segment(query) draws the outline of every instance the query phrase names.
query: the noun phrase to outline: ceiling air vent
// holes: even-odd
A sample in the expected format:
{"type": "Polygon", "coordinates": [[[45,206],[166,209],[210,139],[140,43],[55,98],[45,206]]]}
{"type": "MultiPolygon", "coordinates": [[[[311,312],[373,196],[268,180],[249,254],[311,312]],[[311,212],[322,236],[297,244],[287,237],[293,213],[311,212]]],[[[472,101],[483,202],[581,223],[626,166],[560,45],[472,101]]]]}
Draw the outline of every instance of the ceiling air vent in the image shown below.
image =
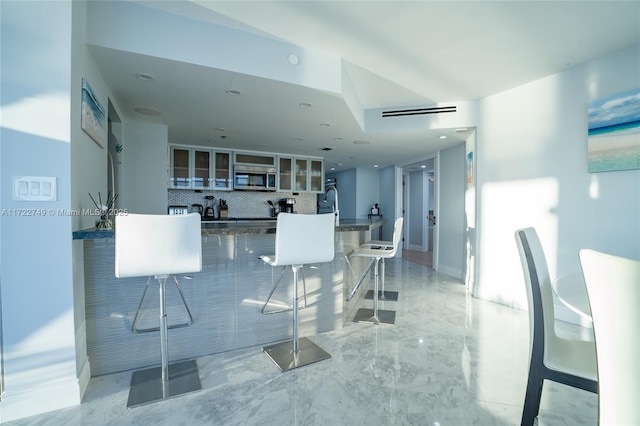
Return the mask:
{"type": "Polygon", "coordinates": [[[412,109],[394,110],[382,111],[382,118],[406,116],[421,115],[436,114],[443,113],[456,112],[456,106],[445,106],[443,107],[438,107],[418,108],[412,109]]]}

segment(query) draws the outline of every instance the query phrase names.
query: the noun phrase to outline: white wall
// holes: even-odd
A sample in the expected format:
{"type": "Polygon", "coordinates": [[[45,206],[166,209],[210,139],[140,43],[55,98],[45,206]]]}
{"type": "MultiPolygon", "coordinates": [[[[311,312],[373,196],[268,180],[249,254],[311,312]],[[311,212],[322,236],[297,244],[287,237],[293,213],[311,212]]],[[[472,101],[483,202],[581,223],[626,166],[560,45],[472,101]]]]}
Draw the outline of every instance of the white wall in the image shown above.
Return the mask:
{"type": "Polygon", "coordinates": [[[587,104],[591,100],[635,88],[640,87],[640,45],[603,58],[492,96],[482,99],[477,136],[478,244],[478,279],[475,295],[509,305],[527,307],[524,281],[513,234],[517,228],[531,226],[537,229],[547,256],[551,275],[556,276],[580,271],[577,251],[583,248],[591,248],[627,257],[640,258],[640,170],[622,171],[593,174],[587,173],[587,104]]]}
{"type": "Polygon", "coordinates": [[[465,144],[460,144],[454,147],[441,151],[439,157],[438,177],[439,187],[438,208],[437,221],[439,242],[437,263],[434,268],[442,273],[462,279],[466,266],[466,262],[464,249],[466,240],[465,205],[465,178],[466,174],[465,167],[465,144]]]}
{"type": "Polygon", "coordinates": [[[385,223],[383,226],[383,232],[382,239],[386,241],[391,241],[393,238],[393,232],[396,210],[396,167],[391,166],[384,168],[379,171],[379,198],[380,212],[383,216],[385,223]]]}
{"type": "Polygon", "coordinates": [[[120,188],[119,208],[124,209],[131,213],[150,214],[166,214],[168,203],[167,187],[168,183],[167,169],[168,147],[168,129],[166,125],[129,122],[124,124],[123,150],[121,155],[123,184],[120,188]]]}
{"type": "Polygon", "coordinates": [[[359,219],[367,218],[374,204],[379,203],[380,199],[379,174],[378,169],[370,168],[356,168],[356,182],[357,188],[356,195],[355,216],[350,217],[359,219]]]}
{"type": "Polygon", "coordinates": [[[465,227],[466,231],[465,252],[465,284],[468,290],[473,294],[475,285],[477,263],[476,240],[477,236],[476,223],[476,218],[477,214],[476,207],[476,172],[477,168],[476,161],[477,156],[476,147],[476,134],[475,131],[465,140],[465,165],[466,171],[465,176],[466,180],[465,201],[465,227]]]}
{"type": "Polygon", "coordinates": [[[2,163],[0,169],[0,208],[6,212],[41,212],[34,216],[7,213],[0,216],[1,241],[0,278],[2,297],[1,309],[5,392],[0,403],[1,422],[79,403],[82,394],[77,381],[72,266],[71,217],[60,212],[70,210],[72,205],[71,184],[71,98],[73,81],[71,75],[72,3],[68,1],[46,2],[23,2],[1,1],[0,5],[2,50],[1,54],[2,72],[0,78],[1,110],[0,148],[2,163]],[[12,195],[12,176],[54,176],[57,180],[57,200],[46,202],[14,201],[12,195]]]}
{"type": "Polygon", "coordinates": [[[335,177],[337,185],[340,215],[341,218],[356,218],[356,196],[357,190],[356,185],[357,181],[356,174],[356,169],[349,169],[349,170],[327,174],[328,177],[335,177]]]}

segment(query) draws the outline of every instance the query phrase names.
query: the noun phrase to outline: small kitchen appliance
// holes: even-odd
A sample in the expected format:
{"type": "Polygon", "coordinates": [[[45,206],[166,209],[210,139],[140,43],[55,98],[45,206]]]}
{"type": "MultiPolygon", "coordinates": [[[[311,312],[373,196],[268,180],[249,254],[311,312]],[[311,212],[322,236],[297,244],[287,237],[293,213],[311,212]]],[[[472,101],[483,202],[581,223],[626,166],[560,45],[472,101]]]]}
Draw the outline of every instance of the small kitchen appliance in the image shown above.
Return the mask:
{"type": "Polygon", "coordinates": [[[213,200],[216,198],[213,196],[205,196],[205,199],[208,201],[207,206],[204,212],[204,217],[211,219],[215,218],[215,212],[213,200]]]}
{"type": "Polygon", "coordinates": [[[276,177],[277,171],[275,167],[267,166],[255,166],[236,165],[234,168],[234,190],[276,191],[276,177]]]}
{"type": "Polygon", "coordinates": [[[289,213],[295,213],[294,208],[295,202],[295,198],[284,198],[279,200],[279,210],[280,212],[289,213]]]}
{"type": "Polygon", "coordinates": [[[204,206],[201,204],[192,204],[190,211],[198,213],[201,217],[204,215],[204,206]]]}
{"type": "Polygon", "coordinates": [[[188,214],[188,207],[185,205],[172,205],[168,206],[168,214],[171,215],[175,215],[188,214]]]}

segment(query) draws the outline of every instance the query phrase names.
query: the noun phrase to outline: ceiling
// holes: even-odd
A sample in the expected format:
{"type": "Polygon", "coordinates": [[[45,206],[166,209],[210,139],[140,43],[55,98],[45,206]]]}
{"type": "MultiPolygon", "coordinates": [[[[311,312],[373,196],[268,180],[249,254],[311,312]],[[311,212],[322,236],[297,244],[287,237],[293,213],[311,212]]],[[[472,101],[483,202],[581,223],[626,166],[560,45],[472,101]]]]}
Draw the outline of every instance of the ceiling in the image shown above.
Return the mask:
{"type": "MultiPolygon", "coordinates": [[[[561,71],[627,47],[640,43],[640,1],[574,1],[558,2],[536,1],[343,1],[138,1],[137,4],[301,47],[330,53],[339,57],[352,83],[355,96],[364,110],[423,106],[476,100],[561,71]]],[[[140,106],[161,112],[158,116],[135,114],[136,120],[164,123],[169,127],[169,142],[324,157],[327,171],[363,167],[406,165],[426,159],[441,149],[461,143],[474,129],[463,129],[363,131],[342,96],[307,87],[235,72],[95,46],[89,47],[124,116],[140,106]],[[158,85],[131,77],[138,73],[148,73],[158,85]],[[217,96],[203,96],[201,87],[210,87],[217,96]],[[229,89],[240,91],[238,96],[226,95],[229,89]],[[300,103],[310,103],[311,107],[301,107],[300,103]]]]}

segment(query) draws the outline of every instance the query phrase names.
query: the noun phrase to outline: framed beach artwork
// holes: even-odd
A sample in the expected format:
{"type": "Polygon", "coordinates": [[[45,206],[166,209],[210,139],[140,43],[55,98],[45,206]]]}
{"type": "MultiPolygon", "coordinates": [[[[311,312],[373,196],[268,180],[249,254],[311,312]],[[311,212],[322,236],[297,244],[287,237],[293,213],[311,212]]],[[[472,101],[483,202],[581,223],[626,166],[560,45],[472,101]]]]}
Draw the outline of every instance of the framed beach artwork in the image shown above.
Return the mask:
{"type": "Polygon", "coordinates": [[[94,140],[96,144],[104,149],[106,128],[106,118],[104,109],[98,100],[89,83],[84,77],[82,81],[81,108],[81,129],[94,140]]]}
{"type": "Polygon", "coordinates": [[[599,172],[623,170],[640,169],[640,88],[589,102],[588,113],[588,172],[599,172]]]}

